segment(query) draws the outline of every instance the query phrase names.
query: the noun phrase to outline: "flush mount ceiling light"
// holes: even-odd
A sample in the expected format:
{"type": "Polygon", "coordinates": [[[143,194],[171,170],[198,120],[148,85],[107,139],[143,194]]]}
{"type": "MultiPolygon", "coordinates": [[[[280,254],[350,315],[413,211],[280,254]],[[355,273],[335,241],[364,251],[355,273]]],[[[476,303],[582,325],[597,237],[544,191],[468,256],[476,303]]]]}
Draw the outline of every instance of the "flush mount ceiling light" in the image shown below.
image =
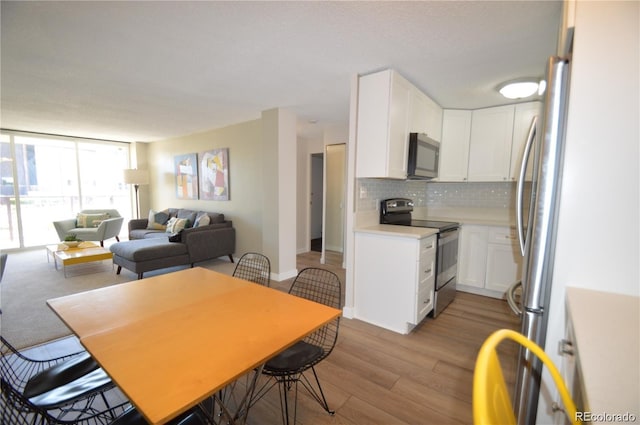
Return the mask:
{"type": "Polygon", "coordinates": [[[528,78],[524,79],[512,80],[498,86],[498,91],[505,97],[509,99],[519,99],[531,96],[537,93],[539,88],[539,80],[534,78],[528,78]]]}

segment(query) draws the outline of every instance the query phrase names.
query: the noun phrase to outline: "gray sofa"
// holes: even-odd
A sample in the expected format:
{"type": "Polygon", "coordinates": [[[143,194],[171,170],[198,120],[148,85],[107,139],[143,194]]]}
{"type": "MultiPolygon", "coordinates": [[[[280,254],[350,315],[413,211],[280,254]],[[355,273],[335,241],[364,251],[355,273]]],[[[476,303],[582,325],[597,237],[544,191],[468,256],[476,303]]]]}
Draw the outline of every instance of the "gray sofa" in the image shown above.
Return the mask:
{"type": "Polygon", "coordinates": [[[154,228],[153,224],[149,226],[149,219],[134,219],[129,222],[129,241],[118,242],[110,246],[114,264],[118,265],[117,274],[121,272],[122,267],[138,274],[138,279],[142,278],[144,272],[165,268],[183,265],[193,265],[198,262],[226,256],[233,262],[233,254],[235,250],[235,230],[232,226],[232,221],[226,220],[223,214],[170,208],[159,213],[166,213],[169,217],[184,218],[191,221],[188,226],[175,235],[175,243],[169,240],[170,235],[164,228],[154,228]],[[192,227],[203,215],[207,215],[209,224],[192,227]]]}

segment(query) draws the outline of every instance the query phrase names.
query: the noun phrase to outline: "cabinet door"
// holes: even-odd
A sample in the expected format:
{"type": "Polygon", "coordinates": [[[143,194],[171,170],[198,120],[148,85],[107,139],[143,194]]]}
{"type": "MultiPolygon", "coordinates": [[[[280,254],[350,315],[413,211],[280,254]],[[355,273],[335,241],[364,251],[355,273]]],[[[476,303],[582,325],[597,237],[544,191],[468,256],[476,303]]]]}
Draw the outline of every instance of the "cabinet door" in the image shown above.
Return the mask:
{"type": "Polygon", "coordinates": [[[516,230],[515,228],[503,226],[490,226],[489,231],[487,253],[487,260],[485,284],[485,288],[491,290],[501,292],[505,292],[508,288],[521,279],[522,269],[522,257],[520,254],[516,230]]]}
{"type": "Polygon", "coordinates": [[[451,182],[467,180],[467,174],[472,112],[465,110],[444,110],[443,116],[442,140],[440,150],[439,176],[437,181],[451,182]]]}
{"type": "Polygon", "coordinates": [[[460,234],[460,240],[458,264],[458,280],[460,284],[482,288],[484,288],[486,269],[487,250],[488,240],[488,226],[463,225],[460,234]]]}
{"type": "Polygon", "coordinates": [[[469,181],[504,181],[508,179],[510,166],[514,116],[515,109],[513,105],[482,109],[473,111],[472,118],[468,174],[469,181]]]}
{"type": "Polygon", "coordinates": [[[411,93],[410,112],[410,119],[409,128],[410,132],[425,133],[431,138],[437,141],[442,141],[442,127],[443,111],[441,107],[425,94],[414,86],[411,93]]]}
{"type": "Polygon", "coordinates": [[[356,177],[384,177],[386,172],[389,116],[391,89],[391,70],[375,73],[359,77],[357,132],[357,138],[356,177]]]}
{"type": "Polygon", "coordinates": [[[409,131],[419,133],[428,133],[428,116],[430,111],[429,106],[429,98],[420,91],[417,88],[411,91],[410,114],[410,118],[409,131]]]}
{"type": "Polygon", "coordinates": [[[388,159],[388,167],[386,177],[403,179],[407,177],[409,129],[409,111],[410,93],[412,89],[410,83],[396,73],[393,73],[391,93],[389,120],[388,159]]]}
{"type": "Polygon", "coordinates": [[[487,250],[487,263],[485,288],[496,291],[504,292],[515,283],[521,279],[521,262],[515,256],[514,247],[510,245],[489,244],[487,250]]]}
{"type": "Polygon", "coordinates": [[[433,139],[441,142],[442,138],[442,132],[443,110],[440,106],[429,97],[425,95],[426,99],[427,115],[427,124],[426,133],[433,139]]]}
{"type": "MultiPolygon", "coordinates": [[[[537,139],[540,139],[542,112],[542,102],[530,102],[516,105],[515,110],[512,149],[510,171],[510,179],[514,181],[518,179],[525,146],[533,116],[539,116],[537,139]]],[[[533,151],[529,158],[527,173],[525,177],[525,181],[531,181],[532,175],[533,151]]]]}

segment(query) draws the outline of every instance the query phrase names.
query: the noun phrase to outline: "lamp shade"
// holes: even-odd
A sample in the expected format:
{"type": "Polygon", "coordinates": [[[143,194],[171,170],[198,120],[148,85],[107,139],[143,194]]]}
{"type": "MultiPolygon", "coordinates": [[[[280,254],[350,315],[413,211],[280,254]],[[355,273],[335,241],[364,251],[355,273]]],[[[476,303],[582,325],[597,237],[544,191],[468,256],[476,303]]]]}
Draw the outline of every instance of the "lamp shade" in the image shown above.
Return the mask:
{"type": "Polygon", "coordinates": [[[147,170],[132,169],[125,169],[123,172],[124,179],[124,183],[126,184],[141,185],[145,185],[149,183],[149,178],[147,170]]]}

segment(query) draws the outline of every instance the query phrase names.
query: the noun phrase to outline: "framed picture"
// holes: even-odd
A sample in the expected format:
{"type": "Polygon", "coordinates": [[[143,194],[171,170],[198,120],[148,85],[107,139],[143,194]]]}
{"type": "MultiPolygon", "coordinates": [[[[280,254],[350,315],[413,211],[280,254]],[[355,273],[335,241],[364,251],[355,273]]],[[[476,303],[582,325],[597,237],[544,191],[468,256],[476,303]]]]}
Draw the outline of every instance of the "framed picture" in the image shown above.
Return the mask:
{"type": "Polygon", "coordinates": [[[176,195],[178,199],[198,199],[197,157],[197,156],[194,152],[193,154],[180,155],[174,157],[174,167],[176,183],[176,195]]]}
{"type": "Polygon", "coordinates": [[[229,148],[222,148],[199,153],[199,192],[201,200],[229,201],[229,163],[228,161],[229,153],[229,148]]]}

